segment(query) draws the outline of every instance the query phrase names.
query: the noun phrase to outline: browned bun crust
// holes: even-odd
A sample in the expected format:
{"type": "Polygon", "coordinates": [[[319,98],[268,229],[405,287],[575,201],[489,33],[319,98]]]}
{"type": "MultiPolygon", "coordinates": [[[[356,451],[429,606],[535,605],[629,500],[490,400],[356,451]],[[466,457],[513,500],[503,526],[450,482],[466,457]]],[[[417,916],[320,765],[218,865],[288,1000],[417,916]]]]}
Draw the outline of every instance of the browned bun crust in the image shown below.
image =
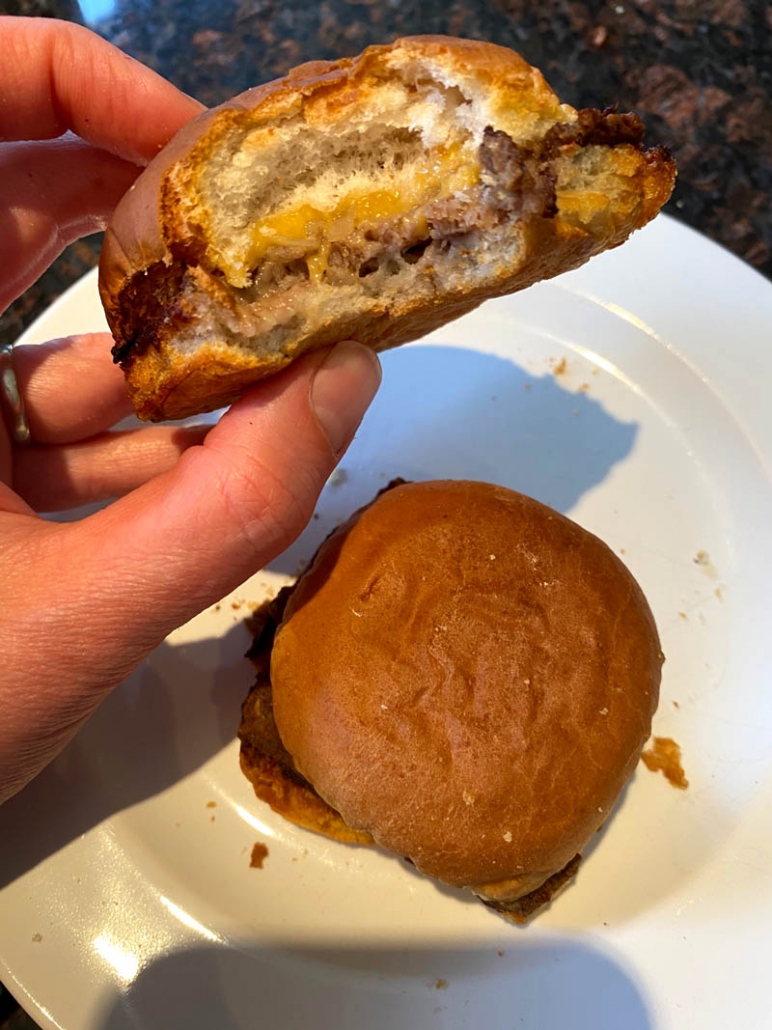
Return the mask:
{"type": "MultiPolygon", "coordinates": [[[[150,165],[117,208],[106,234],[100,264],[100,293],[135,409],[142,419],[179,418],[231,402],[251,383],[275,372],[305,352],[350,337],[380,350],[418,337],[477,306],[485,298],[514,291],[578,265],[601,250],[618,245],[655,215],[671,193],[675,171],[672,160],[663,149],[643,151],[641,123],[633,116],[577,111],[560,103],[538,72],[515,53],[492,44],[440,37],[415,37],[368,49],[357,58],[300,65],[285,78],[257,87],[191,121],[150,165]],[[410,269],[403,261],[393,283],[359,280],[355,270],[349,292],[334,289],[327,270],[322,281],[288,292],[281,283],[268,303],[256,271],[223,250],[235,231],[224,217],[223,189],[212,187],[228,148],[264,148],[295,145],[298,119],[308,135],[328,142],[359,124],[357,118],[377,119],[384,109],[384,83],[398,84],[407,99],[427,77],[435,77],[434,92],[461,90],[476,121],[475,140],[486,130],[506,134],[525,170],[512,188],[524,201],[512,217],[507,248],[489,227],[478,238],[428,222],[432,241],[452,239],[452,261],[435,246],[410,269]]],[[[330,159],[307,150],[299,168],[280,161],[283,177],[329,167],[330,159]]],[[[271,179],[250,181],[246,170],[241,183],[252,198],[243,210],[253,213],[254,199],[271,179]]],[[[456,133],[468,132],[451,106],[443,116],[456,133]]],[[[438,146],[426,144],[425,163],[431,165],[438,146]]],[[[300,183],[296,195],[300,203],[307,187],[300,183]]],[[[393,182],[384,178],[382,190],[393,190],[393,182]]],[[[245,214],[235,221],[243,234],[245,214]]]]}
{"type": "Polygon", "coordinates": [[[294,769],[351,828],[371,835],[378,844],[411,860],[418,869],[449,884],[470,887],[487,902],[517,919],[526,917],[514,902],[530,894],[538,905],[572,875],[578,855],[606,818],[637,762],[657,705],[662,657],[652,614],[632,575],[606,545],[573,522],[533,500],[498,486],[469,482],[434,482],[397,486],[328,538],[289,598],[272,648],[270,670],[275,724],[294,769]]]}
{"type": "Polygon", "coordinates": [[[335,811],[320,798],[313,789],[298,773],[279,736],[273,715],[272,692],[269,675],[270,654],[276,630],[282,618],[291,589],[285,588],[272,600],[264,603],[252,616],[249,624],[255,638],[249,654],[256,670],[256,682],[242,705],[242,716],[239,732],[241,742],[240,763],[243,773],[252,783],[256,796],[285,818],[300,826],[345,843],[372,844],[372,838],[364,832],[352,830],[335,811]]]}

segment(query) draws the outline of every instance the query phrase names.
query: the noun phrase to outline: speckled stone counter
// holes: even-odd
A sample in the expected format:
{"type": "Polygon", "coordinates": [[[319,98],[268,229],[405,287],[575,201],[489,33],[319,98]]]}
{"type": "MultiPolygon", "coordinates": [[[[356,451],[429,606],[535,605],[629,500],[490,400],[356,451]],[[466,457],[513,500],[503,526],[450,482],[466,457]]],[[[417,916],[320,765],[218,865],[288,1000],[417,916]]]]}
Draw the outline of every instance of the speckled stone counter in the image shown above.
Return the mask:
{"type": "MultiPolygon", "coordinates": [[[[416,33],[464,35],[510,45],[542,70],[562,99],[578,107],[616,104],[643,114],[649,128],[648,142],[666,144],[677,158],[680,175],[668,211],[726,247],[768,276],[772,274],[772,6],[765,0],[445,0],[113,0],[0,0],[0,13],[68,18],[84,23],[210,106],[248,87],[280,75],[301,61],[355,54],[365,46],[416,33]]],[[[0,341],[12,341],[48,304],[98,260],[99,239],[95,237],[72,245],[46,274],[0,318],[0,341]]],[[[32,1025],[7,998],[0,995],[0,1029],[24,1030],[32,1025]]]]}

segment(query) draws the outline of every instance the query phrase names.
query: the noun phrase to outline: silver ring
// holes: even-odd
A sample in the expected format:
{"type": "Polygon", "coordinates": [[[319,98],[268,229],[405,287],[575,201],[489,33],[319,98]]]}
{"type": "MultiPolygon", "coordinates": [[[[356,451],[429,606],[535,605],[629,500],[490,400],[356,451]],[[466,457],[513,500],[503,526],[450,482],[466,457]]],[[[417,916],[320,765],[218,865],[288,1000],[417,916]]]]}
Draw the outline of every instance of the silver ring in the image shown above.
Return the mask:
{"type": "Polygon", "coordinates": [[[19,386],[14,367],[13,356],[13,345],[3,343],[0,347],[0,396],[8,425],[13,441],[18,444],[26,444],[31,442],[30,428],[27,420],[24,402],[19,386]]]}

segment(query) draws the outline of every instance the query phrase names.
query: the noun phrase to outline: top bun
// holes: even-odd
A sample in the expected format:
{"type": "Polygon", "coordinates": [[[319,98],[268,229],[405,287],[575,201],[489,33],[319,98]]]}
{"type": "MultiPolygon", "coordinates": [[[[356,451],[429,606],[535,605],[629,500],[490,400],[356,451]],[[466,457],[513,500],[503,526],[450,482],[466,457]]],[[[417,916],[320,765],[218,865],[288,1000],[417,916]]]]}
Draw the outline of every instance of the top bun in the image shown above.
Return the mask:
{"type": "Polygon", "coordinates": [[[592,255],[619,244],[656,214],[671,192],[676,169],[666,150],[643,150],[643,126],[637,117],[563,106],[539,73],[513,52],[491,44],[439,37],[415,37],[368,49],[357,58],[307,64],[192,120],[151,164],[120,203],[107,230],[100,263],[100,293],[136,412],[144,419],[178,418],[227,404],[253,382],[280,369],[306,351],[353,337],[378,350],[413,339],[475,307],[485,298],[514,291],[583,263],[592,255]]]}
{"type": "Polygon", "coordinates": [[[643,594],[628,570],[605,544],[573,522],[528,497],[485,483],[440,481],[396,486],[330,536],[290,595],[272,649],[270,665],[274,723],[297,772],[346,823],[445,883],[470,887],[496,907],[535,891],[567,869],[573,873],[576,857],[606,818],[637,762],[657,704],[662,660],[655,624],[643,594]]]}

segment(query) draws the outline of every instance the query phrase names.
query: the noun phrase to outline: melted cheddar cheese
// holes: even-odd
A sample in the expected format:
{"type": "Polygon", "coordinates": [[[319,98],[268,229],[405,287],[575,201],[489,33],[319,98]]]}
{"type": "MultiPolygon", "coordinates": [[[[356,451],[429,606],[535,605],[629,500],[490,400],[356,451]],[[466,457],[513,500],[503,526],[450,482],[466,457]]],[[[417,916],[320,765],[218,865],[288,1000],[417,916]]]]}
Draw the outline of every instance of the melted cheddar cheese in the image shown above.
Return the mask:
{"type": "Polygon", "coordinates": [[[341,197],[328,209],[307,204],[281,209],[255,223],[252,229],[251,245],[247,259],[249,267],[255,268],[273,248],[291,246],[306,258],[311,280],[319,282],[326,269],[330,243],[344,238],[357,227],[408,215],[424,205],[475,185],[479,179],[479,165],[462,155],[460,146],[456,145],[439,152],[432,164],[415,170],[410,180],[403,179],[393,189],[354,190],[341,197]]]}

